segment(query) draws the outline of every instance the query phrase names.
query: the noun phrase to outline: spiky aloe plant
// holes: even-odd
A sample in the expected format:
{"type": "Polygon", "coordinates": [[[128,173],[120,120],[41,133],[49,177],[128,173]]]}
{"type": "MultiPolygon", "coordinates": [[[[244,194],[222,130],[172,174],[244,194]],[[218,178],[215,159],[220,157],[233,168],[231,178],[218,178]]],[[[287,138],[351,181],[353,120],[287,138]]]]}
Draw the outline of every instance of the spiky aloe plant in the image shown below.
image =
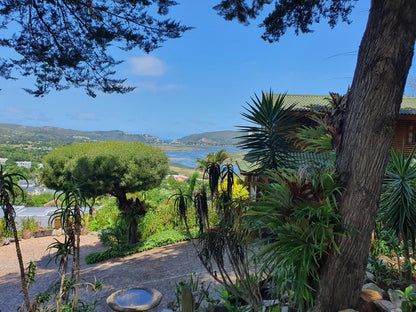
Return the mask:
{"type": "Polygon", "coordinates": [[[225,149],[222,149],[217,152],[210,153],[206,155],[205,159],[203,159],[197,158],[197,162],[199,170],[200,169],[205,170],[209,162],[210,163],[214,163],[223,164],[228,163],[232,161],[232,159],[229,153],[227,153],[225,149]]]}
{"type": "Polygon", "coordinates": [[[2,208],[4,214],[4,218],[6,222],[6,229],[11,228],[14,236],[16,252],[19,264],[20,274],[23,294],[24,296],[24,305],[27,311],[32,311],[29,297],[28,288],[28,284],[26,280],[25,270],[23,262],[22,253],[20,247],[16,225],[15,220],[15,211],[13,206],[15,202],[17,194],[16,195],[16,190],[24,194],[23,190],[18,183],[14,181],[18,179],[23,179],[27,182],[26,178],[22,175],[17,173],[8,173],[4,170],[3,166],[0,166],[0,204],[2,208]]]}
{"type": "Polygon", "coordinates": [[[68,256],[72,254],[74,262],[71,271],[70,285],[73,285],[74,291],[74,298],[72,304],[73,309],[78,308],[79,286],[80,268],[80,239],[82,222],[81,215],[81,207],[85,207],[89,206],[88,201],[78,187],[74,186],[56,196],[56,202],[61,201],[61,206],[54,214],[52,219],[59,217],[65,234],[65,239],[63,243],[57,241],[49,246],[49,248],[55,248],[57,252],[54,257],[55,261],[60,257],[60,265],[61,277],[59,294],[57,298],[57,311],[60,311],[62,307],[62,303],[67,303],[68,299],[68,290],[64,287],[67,282],[66,276],[67,272],[68,256]]]}
{"type": "MultiPolygon", "coordinates": [[[[242,214],[242,206],[232,199],[232,189],[234,177],[234,171],[232,165],[209,161],[206,166],[204,173],[204,180],[208,180],[209,197],[206,193],[205,187],[199,192],[194,192],[194,205],[200,232],[198,241],[191,240],[201,262],[214,279],[223,285],[234,295],[247,301],[255,311],[261,311],[261,295],[256,272],[251,270],[250,254],[246,240],[246,234],[236,226],[242,214]],[[217,210],[219,221],[212,228],[208,217],[208,203],[217,210]],[[231,263],[233,275],[229,273],[228,263],[231,263]],[[224,188],[220,186],[224,181],[228,182],[224,188]],[[257,277],[254,279],[252,273],[257,277]]],[[[180,191],[173,196],[175,206],[186,226],[189,236],[190,232],[187,223],[187,213],[192,204],[191,196],[192,192],[180,191]]]]}

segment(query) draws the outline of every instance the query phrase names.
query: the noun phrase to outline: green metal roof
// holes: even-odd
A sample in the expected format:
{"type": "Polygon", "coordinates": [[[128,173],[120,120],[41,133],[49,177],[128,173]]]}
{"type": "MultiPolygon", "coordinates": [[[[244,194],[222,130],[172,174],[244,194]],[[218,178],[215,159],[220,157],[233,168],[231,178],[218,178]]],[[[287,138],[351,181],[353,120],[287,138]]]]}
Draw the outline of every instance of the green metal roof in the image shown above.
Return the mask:
{"type": "MultiPolygon", "coordinates": [[[[328,103],[329,95],[299,95],[285,94],[285,102],[287,105],[296,104],[295,109],[297,111],[309,111],[311,104],[315,109],[319,110],[320,107],[327,107],[328,103]]],[[[416,115],[416,97],[403,97],[402,103],[401,105],[400,114],[407,115],[416,115]]]]}
{"type": "MultiPolygon", "coordinates": [[[[336,160],[334,154],[328,153],[319,153],[307,152],[309,153],[301,152],[290,152],[287,156],[291,158],[291,162],[294,168],[299,168],[310,165],[313,163],[332,163],[336,160]]],[[[255,159],[252,158],[250,154],[246,154],[244,158],[237,162],[240,172],[245,173],[253,172],[260,168],[258,164],[257,164],[255,159]]]]}

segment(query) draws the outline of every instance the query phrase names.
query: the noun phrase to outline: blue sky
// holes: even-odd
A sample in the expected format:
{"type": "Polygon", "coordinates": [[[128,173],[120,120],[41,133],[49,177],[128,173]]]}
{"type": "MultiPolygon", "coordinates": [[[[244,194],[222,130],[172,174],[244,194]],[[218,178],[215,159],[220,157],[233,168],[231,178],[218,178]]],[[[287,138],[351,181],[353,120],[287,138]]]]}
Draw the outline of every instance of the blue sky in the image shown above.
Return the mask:
{"type": "MultiPolygon", "coordinates": [[[[292,94],[326,94],[330,91],[344,94],[351,82],[355,67],[358,48],[368,16],[369,1],[359,1],[351,16],[352,24],[340,23],[332,31],[326,22],[314,26],[314,33],[295,36],[291,30],[277,43],[269,44],[261,39],[262,30],[257,26],[262,20],[253,21],[248,28],[235,22],[226,22],[211,9],[215,1],[191,0],[172,8],[170,16],[195,29],[185,33],[182,38],[165,42],[163,47],[147,55],[139,50],[124,52],[115,49],[114,58],[126,61],[116,68],[118,77],[128,79],[128,83],[137,87],[135,91],[124,95],[113,95],[100,94],[95,98],[88,97],[82,89],[71,89],[59,92],[52,92],[42,98],[36,98],[23,91],[21,87],[30,87],[30,79],[20,79],[16,81],[1,80],[0,103],[2,122],[31,126],[50,126],[81,130],[120,130],[131,133],[145,133],[159,136],[163,139],[179,138],[189,134],[209,131],[230,130],[244,123],[240,115],[243,105],[255,94],[272,89],[275,93],[286,92],[292,94]]],[[[408,87],[404,94],[411,96],[416,94],[408,87]]],[[[416,77],[416,72],[413,66],[408,77],[416,77]]]]}

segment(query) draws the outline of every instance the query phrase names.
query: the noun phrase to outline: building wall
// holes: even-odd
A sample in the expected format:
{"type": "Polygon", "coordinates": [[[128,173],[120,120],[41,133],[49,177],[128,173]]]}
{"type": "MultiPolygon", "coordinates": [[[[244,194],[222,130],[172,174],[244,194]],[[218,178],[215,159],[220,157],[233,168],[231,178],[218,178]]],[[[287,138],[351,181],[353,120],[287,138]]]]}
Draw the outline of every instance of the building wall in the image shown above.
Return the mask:
{"type": "Polygon", "coordinates": [[[396,150],[400,150],[404,149],[406,155],[409,155],[416,143],[416,116],[410,115],[401,115],[398,121],[396,127],[395,135],[393,141],[393,148],[396,150]]]}

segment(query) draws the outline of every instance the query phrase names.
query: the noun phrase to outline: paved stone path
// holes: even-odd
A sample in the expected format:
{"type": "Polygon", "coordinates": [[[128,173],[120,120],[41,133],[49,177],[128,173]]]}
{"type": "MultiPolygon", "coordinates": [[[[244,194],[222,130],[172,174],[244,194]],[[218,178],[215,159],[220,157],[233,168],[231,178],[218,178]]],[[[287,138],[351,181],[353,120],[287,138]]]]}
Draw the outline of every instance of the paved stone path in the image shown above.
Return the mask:
{"type": "MultiPolygon", "coordinates": [[[[151,310],[155,312],[164,310],[169,302],[175,300],[175,293],[176,283],[182,280],[188,280],[190,274],[197,273],[202,280],[210,280],[209,276],[205,271],[195,253],[191,243],[187,242],[163,247],[122,258],[113,259],[100,263],[92,265],[85,264],[84,259],[86,255],[92,252],[104,250],[97,237],[92,235],[81,236],[81,250],[82,268],[81,279],[87,282],[92,282],[96,279],[103,282],[103,289],[97,293],[93,293],[82,290],[79,297],[91,302],[95,300],[99,303],[96,312],[111,311],[106,304],[106,298],[116,290],[141,285],[158,289],[163,295],[162,303],[157,307],[151,310]]],[[[23,295],[21,291],[20,278],[14,242],[9,245],[0,247],[0,312],[14,312],[23,303],[23,295]]],[[[38,267],[36,282],[31,288],[30,295],[32,296],[53,286],[58,279],[57,266],[53,261],[47,265],[50,256],[46,250],[48,245],[53,242],[54,237],[45,237],[41,238],[34,238],[20,241],[26,267],[29,261],[34,261],[38,267]]]]}

